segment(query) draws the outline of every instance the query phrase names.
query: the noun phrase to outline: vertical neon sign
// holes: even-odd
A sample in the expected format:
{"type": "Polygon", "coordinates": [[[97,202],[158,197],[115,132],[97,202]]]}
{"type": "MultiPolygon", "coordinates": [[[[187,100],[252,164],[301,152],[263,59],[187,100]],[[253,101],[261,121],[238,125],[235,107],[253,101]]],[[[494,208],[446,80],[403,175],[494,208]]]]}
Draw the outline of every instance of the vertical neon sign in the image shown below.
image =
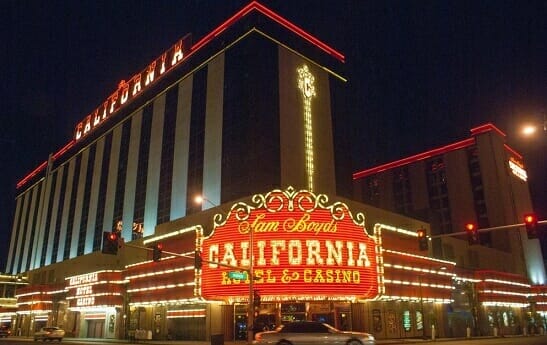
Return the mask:
{"type": "Polygon", "coordinates": [[[313,131],[312,122],[311,99],[316,95],[314,83],[315,79],[309,70],[307,65],[304,65],[297,69],[298,75],[298,88],[302,91],[304,104],[303,115],[304,113],[305,147],[305,163],[308,180],[308,190],[313,191],[314,160],[313,157],[313,131]]]}

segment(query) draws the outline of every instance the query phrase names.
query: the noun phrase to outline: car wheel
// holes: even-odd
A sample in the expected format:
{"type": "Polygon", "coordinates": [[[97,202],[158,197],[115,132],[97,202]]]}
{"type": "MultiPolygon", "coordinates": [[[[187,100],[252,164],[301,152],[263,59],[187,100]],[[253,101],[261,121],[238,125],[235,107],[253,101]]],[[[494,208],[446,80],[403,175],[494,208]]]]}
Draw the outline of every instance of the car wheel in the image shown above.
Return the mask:
{"type": "Polygon", "coordinates": [[[350,340],[345,344],[348,345],[362,345],[362,344],[359,340],[353,339],[351,340],[350,340]]]}
{"type": "Polygon", "coordinates": [[[277,345],[292,345],[289,341],[283,340],[279,342],[278,341],[277,345]]]}

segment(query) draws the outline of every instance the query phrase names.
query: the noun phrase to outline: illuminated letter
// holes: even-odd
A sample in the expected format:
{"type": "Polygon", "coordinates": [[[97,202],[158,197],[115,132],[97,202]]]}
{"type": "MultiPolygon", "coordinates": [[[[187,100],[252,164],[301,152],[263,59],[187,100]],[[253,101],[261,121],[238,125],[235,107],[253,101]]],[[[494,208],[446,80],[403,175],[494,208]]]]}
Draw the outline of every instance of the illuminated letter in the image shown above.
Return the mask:
{"type": "Polygon", "coordinates": [[[258,266],[264,266],[266,265],[266,261],[264,255],[264,249],[266,245],[266,242],[264,241],[257,241],[257,243],[256,245],[259,250],[259,255],[257,260],[256,261],[258,266]]]}
{"type": "Polygon", "coordinates": [[[361,266],[368,267],[370,266],[370,262],[368,256],[366,252],[366,244],[364,243],[360,243],[359,246],[360,251],[357,263],[357,266],[361,266]]]}
{"type": "Polygon", "coordinates": [[[249,256],[250,258],[249,251],[249,242],[245,241],[240,243],[240,247],[242,250],[242,254],[240,262],[241,266],[247,267],[250,266],[250,261],[249,256]]]}
{"type": "Polygon", "coordinates": [[[300,265],[302,262],[302,251],[301,242],[298,240],[290,240],[288,246],[288,257],[289,265],[300,265]],[[296,257],[294,251],[296,248],[296,257]]]}
{"type": "Polygon", "coordinates": [[[110,98],[111,102],[110,103],[110,114],[112,114],[114,112],[116,103],[118,98],[118,94],[116,91],[110,98]]]}
{"type": "Polygon", "coordinates": [[[133,87],[132,96],[134,96],[139,92],[141,91],[141,76],[142,75],[138,74],[133,77],[133,87]]]}
{"type": "Polygon", "coordinates": [[[154,81],[154,77],[156,65],[156,61],[153,61],[149,66],[147,70],[146,77],[145,86],[147,86],[154,81]]]}
{"type": "Polygon", "coordinates": [[[346,243],[346,247],[348,250],[348,254],[347,265],[350,266],[355,266],[355,261],[353,257],[353,249],[354,247],[353,242],[348,242],[346,243]]]}
{"type": "Polygon", "coordinates": [[[82,135],[82,129],[83,125],[84,124],[80,123],[76,126],[75,136],[76,140],[80,139],[82,135]]]}
{"type": "Polygon", "coordinates": [[[166,55],[168,54],[164,53],[161,57],[161,58],[160,75],[164,73],[165,71],[165,67],[166,55]]]}
{"type": "Polygon", "coordinates": [[[182,44],[182,40],[181,40],[175,44],[174,47],[174,51],[173,58],[171,64],[173,66],[181,60],[183,59],[182,44]]]}
{"type": "Polygon", "coordinates": [[[124,81],[126,80],[123,80],[120,82],[119,89],[121,89],[121,104],[123,104],[128,100],[129,92],[129,85],[124,81]]]}
{"type": "Polygon", "coordinates": [[[272,257],[270,261],[272,265],[278,265],[280,264],[279,259],[279,254],[282,252],[279,250],[285,250],[285,241],[283,240],[273,240],[269,243],[272,249],[272,257]]]}
{"type": "Polygon", "coordinates": [[[335,247],[331,241],[327,240],[326,244],[328,255],[326,262],[327,265],[333,265],[335,264],[340,265],[342,262],[342,249],[343,245],[342,241],[335,241],[336,249],[335,247]]]}
{"type": "Polygon", "coordinates": [[[216,268],[219,266],[213,262],[218,262],[219,251],[219,247],[218,244],[214,244],[210,246],[209,251],[208,261],[210,261],[209,263],[209,267],[212,268],[216,268]]]}
{"type": "Polygon", "coordinates": [[[100,123],[100,117],[98,111],[98,109],[96,109],[93,116],[93,124],[94,128],[96,126],[100,123]]]}
{"type": "Polygon", "coordinates": [[[308,256],[306,262],[307,265],[321,265],[323,264],[323,260],[320,255],[320,242],[317,240],[307,240],[306,243],[307,248],[308,252],[308,256]]]}
{"type": "Polygon", "coordinates": [[[312,281],[311,277],[312,271],[308,269],[305,269],[304,272],[304,282],[307,283],[311,283],[312,281]]]}
{"type": "Polygon", "coordinates": [[[108,113],[107,115],[108,105],[108,100],[104,102],[103,105],[102,120],[103,120],[107,117],[108,113]]]}
{"type": "Polygon", "coordinates": [[[325,281],[324,277],[321,269],[317,269],[315,273],[315,276],[313,282],[316,283],[324,283],[325,281]]]}
{"type": "Polygon", "coordinates": [[[85,123],[84,128],[84,132],[83,130],[84,135],[88,133],[91,129],[91,116],[87,116],[84,121],[85,123]]]}
{"type": "Polygon", "coordinates": [[[228,264],[230,265],[237,266],[238,264],[234,254],[233,249],[234,248],[233,243],[225,243],[224,246],[224,253],[223,258],[221,262],[224,264],[228,264]]]}

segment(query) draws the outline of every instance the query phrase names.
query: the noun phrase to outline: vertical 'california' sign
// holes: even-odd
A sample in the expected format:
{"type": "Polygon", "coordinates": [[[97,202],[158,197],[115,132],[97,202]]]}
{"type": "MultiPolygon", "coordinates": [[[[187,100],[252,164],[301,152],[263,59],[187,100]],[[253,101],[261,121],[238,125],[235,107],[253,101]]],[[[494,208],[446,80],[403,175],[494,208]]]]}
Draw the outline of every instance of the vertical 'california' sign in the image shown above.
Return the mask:
{"type": "Polygon", "coordinates": [[[246,300],[249,293],[249,280],[230,279],[228,272],[236,270],[216,263],[243,268],[254,267],[254,289],[259,291],[263,301],[291,299],[326,299],[335,300],[372,299],[378,296],[378,265],[380,252],[374,237],[366,234],[364,214],[358,212],[354,218],[346,204],[339,202],[329,203],[328,197],[323,194],[316,195],[309,191],[296,191],[290,187],[286,190],[275,190],[265,194],[254,195],[249,203],[235,203],[227,215],[217,214],[211,235],[197,240],[205,262],[201,271],[200,288],[203,298],[233,301],[246,300]]]}

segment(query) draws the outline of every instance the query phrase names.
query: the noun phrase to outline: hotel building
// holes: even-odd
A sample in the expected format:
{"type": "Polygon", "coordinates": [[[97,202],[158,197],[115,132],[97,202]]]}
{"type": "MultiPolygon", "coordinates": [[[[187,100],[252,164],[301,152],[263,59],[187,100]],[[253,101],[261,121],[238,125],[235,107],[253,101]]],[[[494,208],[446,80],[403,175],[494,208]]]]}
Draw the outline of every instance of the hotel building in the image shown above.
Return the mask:
{"type": "MultiPolygon", "coordinates": [[[[188,34],[138,73],[119,83],[119,87],[76,126],[73,140],[20,181],[6,271],[8,278],[23,276],[26,286],[16,288],[17,304],[0,309],[0,319],[25,336],[44,325],[60,325],[73,337],[207,340],[211,335],[222,334],[225,339],[246,339],[251,290],[257,293],[255,329],[297,320],[322,320],[343,329],[367,331],[382,339],[431,335],[434,328],[440,337],[466,331],[454,322],[472,315],[449,316],[447,311],[452,302],[465,313],[478,304],[477,296],[484,296],[483,302],[512,303],[506,331],[514,332],[528,303],[528,278],[492,270],[487,272],[457,271],[456,259],[433,258],[436,252],[418,252],[416,230],[423,228],[434,234],[428,222],[351,200],[353,191],[345,97],[344,55],[257,2],[252,2],[204,37],[194,41],[188,34]],[[116,231],[125,239],[116,256],[101,253],[104,231],[116,231]],[[163,244],[162,260],[152,260],[151,245],[163,244]],[[233,271],[252,271],[257,280],[234,278],[233,271]],[[494,285],[475,294],[474,285],[494,285]],[[202,253],[202,268],[194,260],[196,251],[202,253]],[[196,194],[207,197],[201,205],[194,203],[196,194]],[[511,292],[514,298],[509,301],[497,289],[511,292]],[[467,301],[455,301],[463,290],[467,301]]],[[[478,331],[491,332],[498,318],[474,320],[478,331]]]]}

